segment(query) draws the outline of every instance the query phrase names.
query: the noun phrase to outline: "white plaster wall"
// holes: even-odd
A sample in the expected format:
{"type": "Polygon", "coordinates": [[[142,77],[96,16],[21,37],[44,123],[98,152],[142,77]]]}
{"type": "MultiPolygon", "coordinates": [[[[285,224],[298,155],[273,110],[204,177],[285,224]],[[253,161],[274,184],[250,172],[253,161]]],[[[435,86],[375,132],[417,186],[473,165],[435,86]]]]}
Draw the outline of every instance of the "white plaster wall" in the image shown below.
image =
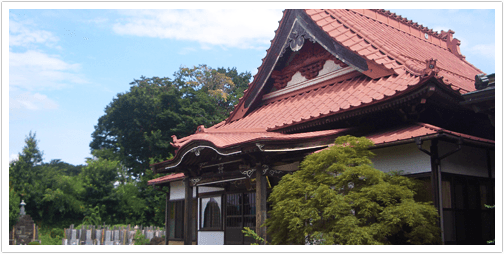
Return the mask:
{"type": "MultiPolygon", "coordinates": [[[[316,76],[318,77],[338,70],[343,68],[332,60],[327,60],[324,64],[323,69],[318,72],[320,73],[316,76]]],[[[307,79],[301,75],[302,74],[298,71],[292,76],[291,81],[288,82],[286,86],[287,87],[306,81],[307,79]]]]}
{"type": "MultiPolygon", "coordinates": [[[[183,181],[176,181],[170,183],[170,200],[184,199],[185,197],[185,190],[183,181]]],[[[195,189],[193,189],[193,197],[195,197],[195,189]]]]}
{"type": "Polygon", "coordinates": [[[224,191],[224,188],[215,187],[211,187],[201,186],[200,188],[199,186],[198,192],[200,193],[204,193],[220,191],[224,191]]]}
{"type": "Polygon", "coordinates": [[[198,245],[224,245],[224,232],[222,231],[199,231],[198,234],[198,245]]]}
{"type": "MultiPolygon", "coordinates": [[[[170,183],[170,200],[183,199],[185,198],[185,189],[183,181],[175,181],[170,183]]],[[[225,189],[221,188],[200,186],[198,190],[199,193],[203,193],[219,191],[223,191],[225,189]]],[[[197,197],[196,196],[196,189],[197,188],[193,187],[193,198],[197,197]]]]}
{"type": "MultiPolygon", "coordinates": [[[[467,146],[462,146],[462,149],[451,155],[441,160],[441,171],[444,172],[463,175],[483,177],[489,177],[488,172],[487,158],[486,149],[478,148],[467,146]]],[[[452,143],[441,141],[439,143],[439,155],[441,156],[451,151],[455,150],[458,146],[452,143]]],[[[494,172],[495,168],[493,161],[491,164],[494,172]]]]}
{"type": "MultiPolygon", "coordinates": [[[[371,150],[377,155],[371,159],[375,168],[384,172],[397,171],[402,171],[402,174],[410,174],[427,172],[431,172],[430,156],[420,151],[415,143],[408,144],[376,149],[371,150]]],[[[423,145],[423,149],[429,150],[430,145],[430,141],[425,141],[423,145]]]]}
{"type": "Polygon", "coordinates": [[[333,72],[337,70],[342,69],[342,67],[334,62],[333,60],[327,60],[324,64],[323,69],[319,72],[318,76],[321,76],[331,72],[333,72]]]}

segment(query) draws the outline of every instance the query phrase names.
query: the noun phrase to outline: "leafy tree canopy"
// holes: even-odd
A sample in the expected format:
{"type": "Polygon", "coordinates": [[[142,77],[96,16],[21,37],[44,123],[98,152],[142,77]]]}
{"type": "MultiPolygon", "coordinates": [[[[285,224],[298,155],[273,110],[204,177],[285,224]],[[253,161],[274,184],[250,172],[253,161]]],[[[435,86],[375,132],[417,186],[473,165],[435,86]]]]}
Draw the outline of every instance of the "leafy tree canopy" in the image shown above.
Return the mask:
{"type": "Polygon", "coordinates": [[[76,166],[57,160],[53,160],[49,163],[43,163],[42,158],[43,153],[38,147],[38,141],[35,133],[30,132],[25,141],[25,145],[22,151],[19,155],[19,159],[10,163],[9,168],[9,179],[10,195],[14,194],[12,201],[18,204],[10,203],[9,208],[13,215],[17,208],[17,217],[19,213],[19,203],[16,197],[26,202],[26,213],[30,215],[36,222],[47,225],[52,225],[72,222],[79,218],[82,214],[82,203],[81,198],[83,190],[81,182],[78,178],[74,177],[80,171],[83,166],[76,166]]]}
{"type": "Polygon", "coordinates": [[[9,189],[9,228],[12,229],[12,228],[17,222],[19,217],[20,209],[20,202],[21,202],[20,198],[11,186],[9,189]]]}
{"type": "Polygon", "coordinates": [[[182,67],[173,75],[174,79],[154,77],[150,78],[143,77],[130,83],[131,87],[127,93],[119,93],[105,109],[105,115],[100,117],[92,135],[91,150],[107,149],[116,154],[117,158],[133,177],[139,177],[148,169],[150,160],[163,161],[174,152],[174,148],[169,144],[172,140],[171,136],[175,135],[180,138],[192,134],[198,125],[210,126],[222,121],[226,118],[245,89],[251,76],[250,73],[238,73],[235,68],[231,69],[213,69],[205,65],[190,68],[182,67]]]}
{"type": "Polygon", "coordinates": [[[323,244],[429,244],[438,243],[440,235],[437,225],[437,210],[429,203],[416,202],[413,197],[418,186],[412,179],[395,174],[388,174],[373,168],[370,158],[374,155],[367,149],[374,144],[369,139],[346,136],[336,138],[335,145],[328,149],[307,156],[300,166],[300,170],[282,178],[278,185],[274,187],[269,199],[272,204],[272,210],[266,224],[273,244],[305,244],[305,241],[312,242],[322,241],[323,244]]]}

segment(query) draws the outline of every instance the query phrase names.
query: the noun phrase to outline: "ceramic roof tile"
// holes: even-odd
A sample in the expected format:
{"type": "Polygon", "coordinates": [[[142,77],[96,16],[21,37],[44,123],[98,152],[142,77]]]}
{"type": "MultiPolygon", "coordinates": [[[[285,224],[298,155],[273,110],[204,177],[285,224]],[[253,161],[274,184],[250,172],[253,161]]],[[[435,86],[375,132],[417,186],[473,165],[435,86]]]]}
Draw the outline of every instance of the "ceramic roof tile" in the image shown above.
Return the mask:
{"type": "MultiPolygon", "coordinates": [[[[377,145],[381,145],[413,139],[419,137],[423,137],[432,135],[437,134],[446,133],[457,137],[461,137],[465,139],[491,144],[495,144],[495,141],[474,136],[466,134],[456,132],[441,128],[433,125],[422,123],[414,123],[398,127],[385,130],[378,131],[369,134],[365,137],[371,140],[377,145]]],[[[329,148],[325,148],[314,152],[316,153],[327,149],[329,148]]]]}
{"type": "MultiPolygon", "coordinates": [[[[351,29],[361,36],[360,40],[366,40],[383,51],[388,56],[384,58],[377,54],[369,54],[365,51],[358,53],[388,68],[396,68],[401,67],[394,61],[404,62],[408,59],[411,58],[421,62],[431,58],[437,59],[437,67],[450,72],[456,77],[452,85],[455,91],[461,89],[462,93],[474,90],[473,84],[474,82],[473,77],[482,72],[463,59],[460,59],[446,48],[446,43],[436,38],[432,38],[428,40],[422,38],[423,32],[416,32],[418,29],[407,26],[401,23],[396,26],[390,25],[364,15],[357,11],[340,9],[332,10],[317,11],[319,16],[323,15],[336,17],[331,22],[339,25],[339,29],[335,29],[329,24],[325,24],[320,27],[338,42],[348,46],[347,39],[351,29]],[[413,32],[406,32],[397,27],[401,27],[413,32]],[[338,20],[347,25],[346,27],[338,23],[338,20]]],[[[352,50],[360,49],[349,47],[352,50]]],[[[356,42],[352,40],[352,45],[356,42]]],[[[367,11],[370,13],[374,11],[367,11]]]]}
{"type": "Polygon", "coordinates": [[[344,130],[345,129],[317,131],[292,134],[285,134],[281,133],[256,130],[238,129],[234,129],[227,132],[217,131],[208,131],[208,128],[205,132],[201,132],[190,135],[184,140],[181,139],[176,142],[176,146],[183,146],[194,141],[207,141],[212,143],[216,148],[224,148],[240,144],[260,141],[261,140],[274,140],[278,141],[287,140],[296,140],[309,138],[320,137],[336,134],[344,130]]]}
{"type": "Polygon", "coordinates": [[[423,33],[410,29],[413,32],[405,32],[399,29],[399,24],[385,23],[361,14],[364,13],[376,13],[372,10],[366,11],[340,10],[306,10],[306,13],[321,25],[322,30],[329,34],[336,42],[345,45],[367,59],[388,68],[399,69],[394,75],[387,76],[373,80],[363,75],[334,83],[310,90],[303,90],[299,93],[283,96],[278,99],[273,98],[263,102],[242,118],[231,122],[221,123],[214,127],[215,130],[228,130],[248,128],[257,128],[265,130],[281,126],[285,127],[305,120],[339,113],[349,109],[362,107],[388,99],[398,93],[418,84],[420,80],[419,75],[416,71],[425,69],[425,60],[431,58],[437,59],[437,65],[440,69],[438,75],[443,77],[440,81],[455,90],[464,93],[474,90],[474,74],[481,72],[465,61],[460,59],[448,50],[443,42],[438,39],[431,42],[421,37],[423,33]]]}
{"type": "Polygon", "coordinates": [[[169,182],[180,180],[184,178],[185,177],[184,173],[175,173],[177,174],[172,174],[168,175],[153,179],[148,181],[148,185],[154,185],[169,182]]]}

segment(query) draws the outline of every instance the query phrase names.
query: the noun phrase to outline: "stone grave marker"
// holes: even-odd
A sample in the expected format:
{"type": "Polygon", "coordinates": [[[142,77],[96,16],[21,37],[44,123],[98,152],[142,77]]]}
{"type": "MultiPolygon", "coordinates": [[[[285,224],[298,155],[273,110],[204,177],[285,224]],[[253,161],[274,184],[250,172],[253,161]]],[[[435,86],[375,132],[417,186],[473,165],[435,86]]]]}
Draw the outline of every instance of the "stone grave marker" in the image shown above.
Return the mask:
{"type": "Polygon", "coordinates": [[[84,232],[86,233],[85,237],[86,241],[85,239],[85,245],[93,245],[93,242],[91,237],[92,235],[92,230],[89,230],[89,229],[84,232]]]}
{"type": "Polygon", "coordinates": [[[112,231],[110,230],[106,230],[105,233],[105,238],[104,245],[113,245],[113,241],[111,241],[111,237],[112,231]]]}
{"type": "Polygon", "coordinates": [[[69,244],[72,245],[79,245],[79,242],[77,238],[77,230],[73,229],[71,231],[71,235],[69,244]]]}
{"type": "Polygon", "coordinates": [[[102,234],[102,230],[101,229],[97,229],[95,234],[96,234],[95,238],[96,242],[96,245],[101,245],[102,234]]]}

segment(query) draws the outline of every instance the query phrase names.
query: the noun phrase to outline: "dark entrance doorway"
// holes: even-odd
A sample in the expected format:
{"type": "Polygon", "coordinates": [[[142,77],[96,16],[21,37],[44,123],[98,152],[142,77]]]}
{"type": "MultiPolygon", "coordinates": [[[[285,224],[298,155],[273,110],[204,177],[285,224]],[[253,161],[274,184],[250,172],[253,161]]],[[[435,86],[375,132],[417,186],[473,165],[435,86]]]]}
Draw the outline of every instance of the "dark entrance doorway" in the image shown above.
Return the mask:
{"type": "Polygon", "coordinates": [[[225,245],[246,245],[256,242],[253,238],[244,236],[242,232],[243,227],[248,227],[255,231],[256,221],[256,202],[255,198],[256,196],[255,192],[248,192],[244,193],[236,193],[226,194],[225,225],[225,245]]]}

